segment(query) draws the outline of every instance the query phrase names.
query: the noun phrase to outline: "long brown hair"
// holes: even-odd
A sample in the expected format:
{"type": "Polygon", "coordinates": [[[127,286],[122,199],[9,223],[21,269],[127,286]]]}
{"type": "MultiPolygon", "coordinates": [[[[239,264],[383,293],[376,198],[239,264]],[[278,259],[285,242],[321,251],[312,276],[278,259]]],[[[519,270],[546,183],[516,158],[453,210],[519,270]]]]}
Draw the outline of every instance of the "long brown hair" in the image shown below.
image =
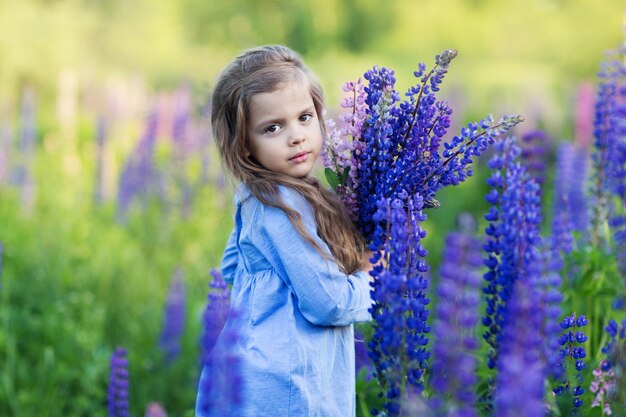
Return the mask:
{"type": "Polygon", "coordinates": [[[295,178],[266,169],[248,155],[248,137],[247,128],[250,99],[253,95],[275,91],[280,84],[290,81],[306,81],[311,94],[323,137],[326,133],[323,117],[324,101],[321,86],[297,53],[282,45],[271,45],[248,50],[233,60],[221,73],[213,91],[211,120],[213,131],[224,165],[238,180],[247,185],[254,196],[264,204],[282,209],[301,235],[321,253],[326,256],[323,250],[307,232],[299,213],[282,202],[278,193],[278,184],[290,187],[304,196],[313,208],[319,237],[326,243],[339,266],[346,273],[353,273],[361,268],[361,259],[365,249],[364,243],[338,197],[332,192],[326,189],[313,177],[295,178]]]}

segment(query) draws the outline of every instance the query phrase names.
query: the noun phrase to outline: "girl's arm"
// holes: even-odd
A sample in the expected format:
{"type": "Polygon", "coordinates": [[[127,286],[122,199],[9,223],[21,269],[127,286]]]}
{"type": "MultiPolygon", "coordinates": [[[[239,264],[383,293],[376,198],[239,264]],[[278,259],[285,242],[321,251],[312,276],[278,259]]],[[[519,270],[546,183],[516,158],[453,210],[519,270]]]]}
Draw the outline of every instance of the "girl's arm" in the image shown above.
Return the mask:
{"type": "MultiPolygon", "coordinates": [[[[348,275],[340,271],[337,264],[332,260],[332,256],[324,257],[299,234],[283,210],[274,207],[260,206],[258,223],[260,230],[257,246],[296,296],[299,309],[305,318],[314,324],[321,325],[343,326],[356,322],[369,321],[371,316],[368,310],[371,305],[369,276],[367,272],[360,271],[352,275],[348,275]]],[[[281,187],[281,196],[286,204],[299,212],[308,232],[325,251],[330,254],[327,246],[317,235],[314,217],[310,206],[305,199],[294,191],[281,187]]]]}
{"type": "Polygon", "coordinates": [[[231,233],[226,246],[223,256],[221,266],[222,277],[227,283],[232,284],[234,279],[234,277],[238,262],[238,251],[236,242],[237,236],[237,231],[236,226],[231,233]]]}

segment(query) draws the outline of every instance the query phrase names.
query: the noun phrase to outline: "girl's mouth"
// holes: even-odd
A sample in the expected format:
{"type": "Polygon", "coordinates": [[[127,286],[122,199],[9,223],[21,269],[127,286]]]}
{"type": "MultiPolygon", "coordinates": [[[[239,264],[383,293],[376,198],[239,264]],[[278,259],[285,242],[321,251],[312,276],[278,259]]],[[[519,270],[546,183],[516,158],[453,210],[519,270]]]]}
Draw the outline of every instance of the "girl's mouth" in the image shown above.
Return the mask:
{"type": "Polygon", "coordinates": [[[289,159],[289,161],[291,161],[297,163],[305,162],[308,158],[309,157],[309,153],[307,152],[301,152],[297,154],[289,159]]]}

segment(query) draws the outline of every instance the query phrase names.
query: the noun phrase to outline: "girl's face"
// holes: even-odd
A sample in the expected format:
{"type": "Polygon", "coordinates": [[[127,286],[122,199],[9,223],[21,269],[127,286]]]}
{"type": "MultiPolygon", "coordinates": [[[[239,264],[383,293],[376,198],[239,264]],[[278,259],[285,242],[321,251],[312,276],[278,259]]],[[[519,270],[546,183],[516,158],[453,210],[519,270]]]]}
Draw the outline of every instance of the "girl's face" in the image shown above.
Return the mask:
{"type": "Polygon", "coordinates": [[[248,126],[248,152],[264,167],[269,170],[298,178],[306,176],[310,173],[321,150],[323,139],[317,113],[308,86],[303,82],[292,81],[280,84],[276,90],[266,93],[260,93],[252,96],[250,100],[248,126]]]}

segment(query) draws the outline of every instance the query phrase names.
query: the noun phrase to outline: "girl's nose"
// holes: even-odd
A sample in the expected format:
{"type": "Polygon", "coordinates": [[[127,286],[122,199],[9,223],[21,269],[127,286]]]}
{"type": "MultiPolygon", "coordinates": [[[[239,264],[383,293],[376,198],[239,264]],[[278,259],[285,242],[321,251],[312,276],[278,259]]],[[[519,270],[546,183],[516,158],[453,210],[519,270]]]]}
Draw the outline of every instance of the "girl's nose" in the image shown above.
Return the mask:
{"type": "Polygon", "coordinates": [[[294,146],[299,144],[305,141],[305,135],[303,129],[297,128],[291,132],[289,139],[289,144],[290,146],[294,146]]]}

